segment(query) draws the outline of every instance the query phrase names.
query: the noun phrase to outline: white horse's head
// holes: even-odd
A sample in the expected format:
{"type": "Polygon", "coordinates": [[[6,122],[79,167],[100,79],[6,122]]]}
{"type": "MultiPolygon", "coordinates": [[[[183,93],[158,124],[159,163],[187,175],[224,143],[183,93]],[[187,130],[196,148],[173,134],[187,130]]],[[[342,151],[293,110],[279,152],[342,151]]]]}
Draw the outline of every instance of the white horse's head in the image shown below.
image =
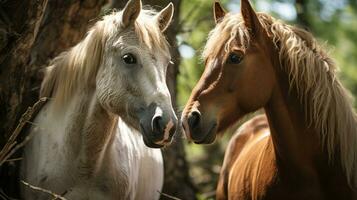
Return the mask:
{"type": "MultiPolygon", "coordinates": [[[[80,85],[85,85],[90,88],[94,88],[94,95],[102,107],[109,112],[120,116],[127,124],[141,131],[146,145],[155,148],[161,147],[170,143],[177,127],[177,118],[173,109],[170,94],[166,82],[166,71],[171,59],[168,44],[163,33],[170,23],[172,18],[174,9],[172,3],[159,12],[142,9],[141,0],[130,0],[123,10],[104,17],[104,19],[96,23],[85,39],[71,50],[65,53],[57,59],[66,69],[56,67],[56,60],[54,61],[56,70],[62,72],[59,78],[52,78],[46,82],[57,82],[57,90],[61,87],[62,91],[56,91],[57,100],[70,98],[72,92],[84,89],[80,85]]],[[[42,97],[50,94],[54,87],[42,87],[42,97]]]]}
{"type": "Polygon", "coordinates": [[[167,68],[171,59],[167,43],[162,33],[167,27],[171,21],[173,13],[173,5],[171,4],[158,13],[142,9],[140,0],[130,0],[122,12],[118,13],[115,17],[114,21],[108,20],[109,23],[119,23],[118,30],[113,32],[114,34],[108,38],[104,49],[103,60],[97,74],[96,83],[96,88],[97,96],[102,105],[109,111],[119,115],[125,122],[138,129],[142,132],[145,144],[150,147],[160,147],[170,142],[176,128],[177,118],[173,109],[170,94],[166,82],[166,74],[167,68]]]}

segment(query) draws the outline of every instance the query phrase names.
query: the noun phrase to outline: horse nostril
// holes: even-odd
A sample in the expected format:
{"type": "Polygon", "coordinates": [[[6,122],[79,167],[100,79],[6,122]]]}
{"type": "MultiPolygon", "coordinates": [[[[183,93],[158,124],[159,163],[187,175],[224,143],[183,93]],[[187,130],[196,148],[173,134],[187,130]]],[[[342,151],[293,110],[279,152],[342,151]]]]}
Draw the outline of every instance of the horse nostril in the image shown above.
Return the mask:
{"type": "Polygon", "coordinates": [[[190,128],[192,129],[196,128],[199,124],[200,122],[200,118],[201,116],[199,112],[195,111],[193,111],[190,115],[188,119],[188,123],[190,128]]]}
{"type": "Polygon", "coordinates": [[[152,128],[154,133],[162,133],[164,131],[164,127],[162,125],[162,117],[160,116],[155,116],[152,122],[152,128]]]}

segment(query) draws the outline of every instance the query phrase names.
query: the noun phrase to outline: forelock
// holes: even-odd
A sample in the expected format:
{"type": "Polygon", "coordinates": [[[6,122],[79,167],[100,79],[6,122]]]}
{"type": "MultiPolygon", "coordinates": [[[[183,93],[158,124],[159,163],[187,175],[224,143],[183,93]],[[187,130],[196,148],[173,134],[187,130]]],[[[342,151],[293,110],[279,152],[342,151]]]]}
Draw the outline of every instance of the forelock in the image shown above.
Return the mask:
{"type": "Polygon", "coordinates": [[[216,26],[209,34],[207,42],[203,52],[202,57],[206,60],[211,57],[215,57],[219,56],[222,52],[225,53],[229,53],[234,46],[244,51],[248,48],[250,40],[249,33],[247,29],[244,25],[244,23],[240,14],[233,14],[227,13],[223,20],[218,24],[216,26]]]}
{"type": "MultiPolygon", "coordinates": [[[[149,8],[141,10],[140,14],[136,20],[134,27],[133,32],[129,33],[129,35],[133,35],[138,38],[139,42],[144,46],[148,47],[150,51],[159,52],[164,55],[168,57],[170,56],[169,49],[169,45],[159,26],[158,21],[154,19],[157,12],[149,8]]],[[[118,12],[113,12],[112,14],[105,16],[103,21],[107,22],[107,26],[112,26],[106,30],[116,31],[118,34],[114,33],[108,34],[114,37],[116,37],[126,30],[122,28],[121,20],[122,16],[122,11],[118,12]]]]}

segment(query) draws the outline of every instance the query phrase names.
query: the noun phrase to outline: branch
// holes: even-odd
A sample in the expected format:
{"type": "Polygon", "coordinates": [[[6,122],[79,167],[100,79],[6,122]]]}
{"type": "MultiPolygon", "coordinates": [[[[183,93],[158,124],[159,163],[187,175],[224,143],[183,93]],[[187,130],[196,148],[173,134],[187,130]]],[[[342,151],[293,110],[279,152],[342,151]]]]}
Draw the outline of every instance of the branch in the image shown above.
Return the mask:
{"type": "Polygon", "coordinates": [[[9,158],[16,152],[16,150],[20,148],[25,145],[26,142],[30,139],[29,136],[21,143],[16,146],[15,145],[17,144],[16,140],[18,136],[21,132],[26,124],[28,122],[32,119],[33,115],[37,113],[48,99],[46,98],[42,98],[36,102],[32,107],[28,107],[26,111],[21,117],[17,126],[9,138],[7,142],[0,152],[0,166],[9,158]]]}
{"type": "Polygon", "coordinates": [[[159,191],[156,191],[161,194],[161,195],[173,200],[181,200],[181,199],[167,194],[159,191]]]}
{"type": "Polygon", "coordinates": [[[0,195],[1,199],[6,200],[19,200],[11,197],[10,197],[0,188],[0,195]]]}
{"type": "Polygon", "coordinates": [[[8,159],[7,158],[5,162],[13,162],[23,160],[23,159],[21,156],[20,158],[8,159]]]}
{"type": "Polygon", "coordinates": [[[55,198],[52,199],[68,200],[66,198],[60,195],[56,194],[49,190],[44,189],[36,186],[34,186],[22,180],[21,179],[21,183],[22,183],[27,186],[31,189],[36,190],[34,191],[39,191],[50,195],[55,198]]]}

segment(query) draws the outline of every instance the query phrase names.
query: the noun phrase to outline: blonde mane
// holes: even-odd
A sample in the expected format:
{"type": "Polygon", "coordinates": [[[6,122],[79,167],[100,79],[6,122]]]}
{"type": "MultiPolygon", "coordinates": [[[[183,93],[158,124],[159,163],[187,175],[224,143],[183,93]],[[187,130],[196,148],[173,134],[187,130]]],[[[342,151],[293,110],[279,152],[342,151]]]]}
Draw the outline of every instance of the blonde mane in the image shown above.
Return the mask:
{"type": "MultiPolygon", "coordinates": [[[[353,108],[353,100],[351,95],[344,87],[338,79],[336,72],[337,68],[334,62],[317,42],[311,34],[301,29],[286,24],[266,14],[258,13],[258,17],[262,25],[271,37],[278,50],[280,63],[282,67],[289,77],[290,83],[290,88],[296,90],[302,106],[304,107],[306,118],[313,127],[320,132],[321,144],[327,151],[330,161],[334,160],[337,151],[339,153],[342,167],[346,175],[349,184],[356,186],[357,182],[357,126],[356,115],[353,108]]],[[[232,41],[239,40],[244,50],[249,44],[249,36],[240,15],[227,14],[221,23],[211,32],[206,46],[203,55],[206,59],[210,56],[217,56],[222,49],[215,48],[218,46],[225,47],[226,53],[230,50],[232,41]]]]}
{"type": "Polygon", "coordinates": [[[136,35],[140,41],[141,45],[145,46],[154,52],[157,51],[168,57],[170,56],[168,43],[160,29],[157,20],[153,20],[157,13],[149,9],[141,11],[135,23],[135,27],[133,30],[124,30],[121,23],[122,15],[122,11],[113,13],[104,17],[103,20],[97,22],[88,32],[85,39],[69,50],[62,53],[52,61],[50,66],[48,68],[44,79],[42,83],[40,94],[41,97],[50,97],[56,106],[59,107],[65,103],[77,91],[85,91],[92,88],[95,88],[95,81],[98,70],[101,65],[105,48],[110,48],[110,42],[112,42],[116,39],[125,31],[127,35],[136,35]]]}

